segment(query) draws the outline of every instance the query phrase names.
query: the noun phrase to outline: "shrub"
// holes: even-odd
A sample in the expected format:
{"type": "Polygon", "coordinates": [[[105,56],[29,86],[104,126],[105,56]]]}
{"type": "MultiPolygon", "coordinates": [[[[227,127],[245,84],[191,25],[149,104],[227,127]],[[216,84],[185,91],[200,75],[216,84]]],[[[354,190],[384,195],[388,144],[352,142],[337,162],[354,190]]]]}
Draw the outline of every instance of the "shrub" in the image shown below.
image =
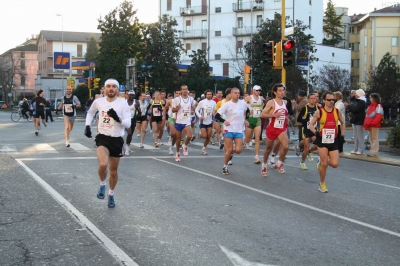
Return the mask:
{"type": "Polygon", "coordinates": [[[391,129],[388,133],[388,135],[386,141],[386,145],[391,148],[400,148],[400,124],[397,124],[397,126],[391,128],[391,129]]]}
{"type": "Polygon", "coordinates": [[[381,124],[382,127],[394,127],[395,123],[395,120],[384,119],[381,124]]]}

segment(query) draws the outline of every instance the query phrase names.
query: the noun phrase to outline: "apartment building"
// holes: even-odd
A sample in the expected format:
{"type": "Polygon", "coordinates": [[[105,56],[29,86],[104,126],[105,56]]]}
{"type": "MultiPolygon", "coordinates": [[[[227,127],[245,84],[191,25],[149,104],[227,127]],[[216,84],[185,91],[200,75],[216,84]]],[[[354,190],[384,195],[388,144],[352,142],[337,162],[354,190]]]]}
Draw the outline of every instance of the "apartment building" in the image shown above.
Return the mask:
{"type": "Polygon", "coordinates": [[[7,91],[5,96],[4,94],[6,88],[11,84],[0,84],[4,89],[0,90],[0,95],[2,100],[16,100],[22,97],[26,97],[30,98],[33,97],[35,90],[35,80],[38,67],[38,63],[37,59],[38,49],[36,43],[36,38],[33,37],[21,45],[7,51],[0,55],[0,67],[2,72],[1,83],[8,83],[12,82],[12,90],[11,88],[12,97],[7,96],[10,91],[7,91]]]}
{"type": "MultiPolygon", "coordinates": [[[[242,52],[245,44],[251,39],[252,35],[258,33],[258,28],[264,19],[274,19],[276,15],[281,13],[281,0],[226,0],[222,1],[216,0],[160,0],[160,14],[166,14],[171,16],[177,20],[178,24],[177,28],[179,35],[183,42],[186,52],[181,54],[181,60],[182,64],[191,64],[190,51],[200,49],[207,50],[208,61],[213,70],[214,75],[219,76],[234,77],[239,75],[238,71],[233,66],[235,58],[242,52]]],[[[323,15],[323,0],[304,0],[300,1],[290,0],[286,0],[286,16],[291,20],[300,20],[311,28],[305,33],[314,35],[314,40],[317,44],[322,43],[323,35],[322,25],[323,15]]]]}
{"type": "Polygon", "coordinates": [[[370,13],[351,16],[351,23],[349,29],[349,47],[351,50],[351,69],[356,80],[362,86],[366,84],[368,70],[371,66],[374,68],[378,66],[385,53],[389,52],[397,64],[399,61],[399,48],[400,26],[400,6],[395,5],[376,10],[376,9],[370,13]]]}

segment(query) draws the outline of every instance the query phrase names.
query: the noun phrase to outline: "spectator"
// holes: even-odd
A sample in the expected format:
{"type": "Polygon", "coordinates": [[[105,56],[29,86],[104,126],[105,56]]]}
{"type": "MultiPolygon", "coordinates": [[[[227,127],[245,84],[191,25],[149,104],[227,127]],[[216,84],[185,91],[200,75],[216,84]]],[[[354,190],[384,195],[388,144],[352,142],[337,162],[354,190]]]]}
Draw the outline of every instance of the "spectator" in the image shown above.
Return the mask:
{"type": "MultiPolygon", "coordinates": [[[[335,102],[336,100],[334,107],[339,110],[339,112],[341,115],[344,121],[345,121],[345,107],[343,101],[343,96],[341,92],[340,91],[336,91],[335,93],[334,91],[335,102]]],[[[342,153],[343,151],[344,137],[339,134],[337,134],[337,138],[338,148],[339,153],[342,153]]],[[[338,132],[341,132],[341,127],[345,127],[347,125],[341,125],[340,121],[338,121],[338,132]]]]}
{"type": "MultiPolygon", "coordinates": [[[[298,128],[298,141],[300,142],[302,139],[302,122],[298,122],[297,119],[300,112],[307,103],[307,95],[305,91],[301,90],[298,93],[298,102],[295,102],[297,101],[293,99],[291,102],[292,106],[294,110],[296,110],[295,124],[298,128]]],[[[288,105],[287,109],[290,110],[292,109],[288,105]]],[[[288,103],[290,102],[289,100],[288,103]]]]}
{"type": "Polygon", "coordinates": [[[48,121],[49,116],[51,121],[52,122],[54,121],[52,115],[51,111],[53,110],[52,105],[50,99],[47,98],[46,100],[45,109],[45,118],[47,123],[48,121]]]}
{"type": "Polygon", "coordinates": [[[360,89],[356,91],[355,101],[349,104],[348,107],[351,114],[351,118],[350,122],[351,122],[353,127],[354,147],[353,151],[351,151],[351,154],[361,155],[363,152],[364,146],[363,148],[364,142],[363,127],[365,116],[365,109],[366,103],[365,94],[364,90],[360,89]]]}
{"type": "Polygon", "coordinates": [[[378,138],[379,130],[383,116],[383,108],[380,102],[380,96],[376,93],[370,94],[371,104],[368,108],[364,122],[364,129],[368,131],[371,144],[371,148],[369,153],[366,155],[371,156],[377,156],[379,149],[379,142],[378,138]]]}

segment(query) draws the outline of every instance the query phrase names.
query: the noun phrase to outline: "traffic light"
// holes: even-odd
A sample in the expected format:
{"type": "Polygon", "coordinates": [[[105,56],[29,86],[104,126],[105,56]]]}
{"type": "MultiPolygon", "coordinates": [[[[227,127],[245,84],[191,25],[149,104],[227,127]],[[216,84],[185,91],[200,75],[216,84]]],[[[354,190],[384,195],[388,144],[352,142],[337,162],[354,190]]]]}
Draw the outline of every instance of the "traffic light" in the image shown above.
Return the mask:
{"type": "Polygon", "coordinates": [[[269,41],[268,43],[264,43],[263,46],[265,49],[264,53],[263,53],[265,56],[265,60],[264,58],[263,63],[267,65],[268,66],[274,66],[274,41],[269,41]]]}
{"type": "Polygon", "coordinates": [[[75,81],[76,80],[72,79],[70,81],[70,86],[72,89],[73,91],[75,88],[75,81]]]}
{"type": "Polygon", "coordinates": [[[244,82],[247,83],[249,82],[249,74],[251,73],[251,69],[249,65],[245,65],[244,68],[244,82]]]}
{"type": "Polygon", "coordinates": [[[288,66],[292,65],[293,61],[292,60],[293,56],[293,52],[292,51],[295,47],[295,41],[291,40],[287,40],[287,41],[282,42],[282,65],[284,66],[288,66]]]}
{"type": "Polygon", "coordinates": [[[94,78],[88,78],[88,88],[90,89],[94,89],[94,78]]]}
{"type": "Polygon", "coordinates": [[[92,88],[96,89],[99,88],[100,78],[95,78],[94,81],[94,87],[92,88]]]}

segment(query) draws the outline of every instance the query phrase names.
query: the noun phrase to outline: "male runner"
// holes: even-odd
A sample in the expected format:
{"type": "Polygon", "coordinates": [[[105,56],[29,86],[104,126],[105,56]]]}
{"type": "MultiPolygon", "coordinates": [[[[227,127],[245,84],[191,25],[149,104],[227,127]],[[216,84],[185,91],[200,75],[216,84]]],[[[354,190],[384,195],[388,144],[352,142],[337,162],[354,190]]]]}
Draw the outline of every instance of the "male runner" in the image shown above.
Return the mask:
{"type": "Polygon", "coordinates": [[[337,134],[344,136],[346,127],[341,127],[341,133],[338,132],[338,121],[344,125],[345,123],[344,119],[334,105],[335,98],[332,92],[327,91],[322,95],[324,107],[320,107],[315,113],[310,123],[312,126],[319,121],[319,130],[317,131],[314,127],[310,127],[311,131],[316,134],[316,139],[314,143],[318,146],[318,152],[320,159],[317,164],[317,168],[319,171],[320,178],[319,191],[326,194],[328,191],[325,181],[326,173],[328,165],[334,168],[338,167],[339,163],[339,155],[337,143],[335,141],[337,134]]]}
{"type": "Polygon", "coordinates": [[[274,142],[277,138],[280,142],[281,149],[278,162],[275,164],[275,168],[281,173],[285,173],[283,162],[287,153],[288,149],[288,137],[286,131],[288,124],[288,111],[285,103],[283,99],[285,92],[285,86],[282,84],[275,84],[273,87],[273,92],[275,96],[272,100],[268,101],[266,106],[263,111],[261,115],[262,118],[269,118],[269,124],[266,130],[266,148],[264,154],[262,168],[261,172],[264,177],[268,176],[267,171],[267,164],[268,157],[273,147],[274,142]]]}
{"type": "Polygon", "coordinates": [[[230,101],[221,106],[217,112],[216,119],[224,124],[225,154],[224,159],[223,172],[224,176],[229,174],[228,167],[228,162],[232,156],[233,152],[240,154],[242,150],[243,144],[243,132],[246,125],[247,127],[249,122],[245,121],[245,116],[247,109],[247,105],[243,100],[239,100],[240,94],[240,90],[237,88],[232,88],[230,93],[232,97],[230,101]],[[233,149],[233,141],[235,144],[235,149],[233,149]],[[225,114],[225,119],[221,116],[225,114]]]}
{"type": "Polygon", "coordinates": [[[100,187],[96,197],[104,200],[106,187],[107,167],[109,170],[109,180],[108,207],[111,208],[115,207],[114,192],[118,179],[118,168],[120,159],[123,155],[123,148],[124,142],[123,137],[125,128],[130,128],[131,119],[130,110],[126,100],[122,98],[118,98],[116,92],[118,91],[119,85],[118,81],[114,79],[109,79],[105,81],[106,97],[100,98],[93,102],[88,112],[89,115],[87,116],[86,121],[85,135],[90,138],[92,137],[90,126],[95,112],[99,110],[99,123],[98,127],[99,133],[96,137],[95,140],[97,148],[97,156],[99,164],[98,172],[100,180],[100,187]]]}
{"type": "Polygon", "coordinates": [[[69,137],[70,133],[72,130],[75,122],[76,114],[76,108],[80,108],[81,104],[79,100],[76,96],[72,94],[72,89],[70,86],[66,87],[66,94],[62,99],[62,100],[61,104],[56,108],[60,111],[62,107],[64,123],[64,134],[66,142],[66,147],[70,147],[69,141],[69,137]]]}
{"type": "Polygon", "coordinates": [[[207,155],[206,148],[209,142],[211,136],[212,130],[212,120],[213,112],[215,108],[216,104],[212,99],[214,93],[210,90],[206,90],[205,93],[205,99],[200,101],[197,106],[195,110],[197,116],[199,117],[200,121],[200,132],[201,130],[200,138],[205,139],[201,153],[203,155],[207,155]]]}

